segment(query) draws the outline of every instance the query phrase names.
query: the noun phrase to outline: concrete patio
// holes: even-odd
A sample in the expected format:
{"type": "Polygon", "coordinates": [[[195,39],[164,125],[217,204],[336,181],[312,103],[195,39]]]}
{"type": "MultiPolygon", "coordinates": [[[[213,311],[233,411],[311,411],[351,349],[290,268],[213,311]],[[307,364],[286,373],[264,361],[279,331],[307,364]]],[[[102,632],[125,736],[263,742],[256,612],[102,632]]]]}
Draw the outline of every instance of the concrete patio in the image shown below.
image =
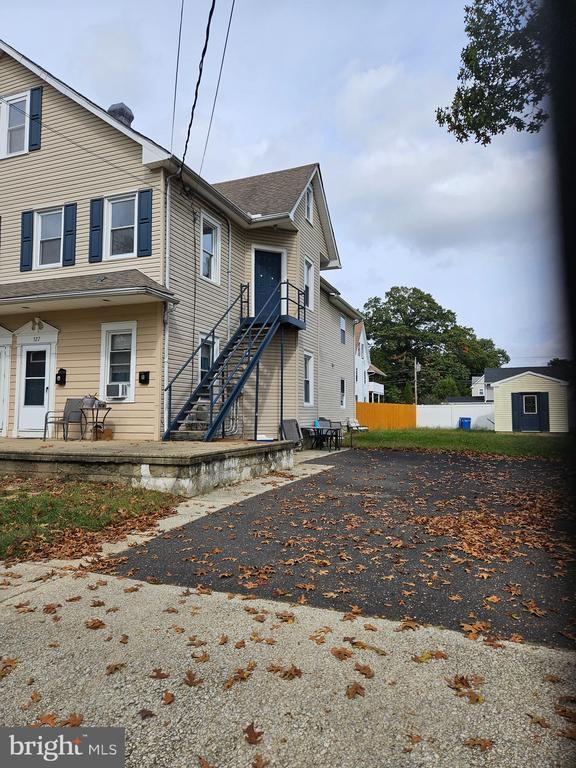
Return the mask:
{"type": "Polygon", "coordinates": [[[2,438],[0,442],[0,474],[28,477],[34,476],[68,478],[79,478],[101,482],[121,482],[135,486],[193,496],[221,486],[260,476],[270,472],[290,469],[293,465],[292,443],[286,441],[256,442],[237,440],[223,440],[211,442],[109,441],[47,440],[2,438]]]}

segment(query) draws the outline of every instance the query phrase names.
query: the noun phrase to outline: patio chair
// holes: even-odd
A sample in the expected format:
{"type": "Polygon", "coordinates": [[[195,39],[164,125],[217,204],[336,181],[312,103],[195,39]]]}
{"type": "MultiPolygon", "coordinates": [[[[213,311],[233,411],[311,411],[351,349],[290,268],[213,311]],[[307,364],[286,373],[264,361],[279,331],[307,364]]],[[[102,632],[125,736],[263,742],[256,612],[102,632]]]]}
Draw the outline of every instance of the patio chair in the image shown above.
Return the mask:
{"type": "Polygon", "coordinates": [[[330,438],[334,446],[335,450],[339,450],[342,446],[342,423],[338,422],[330,421],[330,425],[332,432],[330,438]]]}
{"type": "Polygon", "coordinates": [[[332,426],[332,422],[328,419],[321,416],[318,420],[318,425],[320,432],[318,433],[317,448],[323,448],[326,443],[330,451],[332,446],[335,443],[335,430],[332,426]]]}
{"type": "Polygon", "coordinates": [[[54,411],[48,411],[45,416],[44,431],[43,439],[46,440],[49,425],[61,426],[62,427],[64,441],[68,440],[70,424],[78,424],[80,428],[80,439],[83,439],[87,424],[85,416],[81,409],[84,398],[68,398],[65,402],[64,410],[62,412],[54,411]]]}
{"type": "Polygon", "coordinates": [[[303,444],[303,437],[301,429],[297,420],[295,419],[282,420],[280,427],[280,434],[283,439],[295,442],[296,450],[302,450],[303,444]]]}
{"type": "Polygon", "coordinates": [[[365,426],[360,425],[359,421],[356,419],[349,419],[348,422],[348,427],[349,431],[369,431],[369,428],[365,426]]]}

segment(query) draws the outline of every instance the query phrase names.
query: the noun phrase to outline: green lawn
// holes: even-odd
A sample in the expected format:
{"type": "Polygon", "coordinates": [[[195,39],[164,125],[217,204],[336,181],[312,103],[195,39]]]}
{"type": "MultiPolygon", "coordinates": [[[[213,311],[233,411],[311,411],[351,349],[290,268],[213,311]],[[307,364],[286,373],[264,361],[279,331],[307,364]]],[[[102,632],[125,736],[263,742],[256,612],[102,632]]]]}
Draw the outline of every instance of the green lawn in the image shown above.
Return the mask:
{"type": "Polygon", "coordinates": [[[5,477],[0,479],[0,559],[18,557],[37,559],[44,557],[78,557],[97,550],[99,541],[120,536],[132,530],[142,530],[148,527],[157,519],[169,513],[180,499],[169,494],[117,485],[41,479],[27,480],[5,477]]]}
{"type": "Polygon", "coordinates": [[[566,458],[573,447],[573,437],[566,435],[534,434],[507,434],[488,431],[468,431],[453,429],[420,428],[416,429],[372,431],[354,434],[353,442],[356,447],[363,448],[422,449],[449,451],[470,451],[487,454],[494,454],[508,456],[539,457],[559,459],[566,458]]]}

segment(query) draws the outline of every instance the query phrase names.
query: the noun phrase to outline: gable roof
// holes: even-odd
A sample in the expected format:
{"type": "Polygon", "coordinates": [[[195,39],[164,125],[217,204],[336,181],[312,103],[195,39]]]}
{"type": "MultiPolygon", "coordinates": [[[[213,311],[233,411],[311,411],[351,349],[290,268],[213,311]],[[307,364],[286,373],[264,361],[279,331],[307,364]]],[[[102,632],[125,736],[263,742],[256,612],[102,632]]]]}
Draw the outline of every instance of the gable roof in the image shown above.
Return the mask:
{"type": "Polygon", "coordinates": [[[291,213],[318,167],[317,163],[216,183],[212,185],[243,210],[253,216],[258,214],[265,216],[291,213]]]}
{"type": "Polygon", "coordinates": [[[486,368],[484,372],[485,383],[490,384],[516,376],[527,373],[532,373],[563,380],[563,372],[550,366],[538,367],[533,367],[527,366],[524,367],[486,368]]]}
{"type": "MultiPolygon", "coordinates": [[[[340,268],[341,264],[323,186],[319,165],[315,163],[295,168],[214,184],[208,182],[187,166],[183,166],[183,174],[187,181],[198,188],[208,200],[223,210],[233,219],[244,227],[263,226],[282,221],[293,228],[295,210],[309,184],[314,182],[315,197],[326,240],[328,251],[323,269],[340,268]],[[251,210],[260,207],[263,211],[251,210]]],[[[179,172],[181,161],[168,150],[114,117],[109,112],[75,90],[5,42],[0,39],[0,51],[5,53],[55,89],[142,146],[142,163],[151,168],[164,167],[172,174],[179,172]]]]}
{"type": "Polygon", "coordinates": [[[69,86],[4,41],[0,38],[0,50],[7,54],[41,79],[63,94],[141,145],[143,150],[143,163],[165,160],[170,157],[170,153],[160,145],[115,118],[104,109],[69,86]]]}
{"type": "Polygon", "coordinates": [[[536,372],[536,369],[530,369],[526,370],[523,370],[519,373],[502,378],[492,383],[494,387],[498,387],[504,383],[521,377],[525,375],[531,375],[539,378],[557,382],[564,385],[568,386],[569,382],[564,378],[559,377],[561,376],[552,375],[549,373],[545,374],[536,372]]]}
{"type": "Polygon", "coordinates": [[[342,298],[341,294],[338,290],[322,277],[320,279],[320,289],[328,295],[328,301],[339,309],[342,313],[347,315],[355,320],[362,320],[362,315],[347,302],[342,298]]]}
{"type": "Polygon", "coordinates": [[[361,337],[363,331],[365,331],[364,321],[362,320],[355,324],[354,329],[354,333],[355,349],[357,350],[359,346],[361,337]]]}

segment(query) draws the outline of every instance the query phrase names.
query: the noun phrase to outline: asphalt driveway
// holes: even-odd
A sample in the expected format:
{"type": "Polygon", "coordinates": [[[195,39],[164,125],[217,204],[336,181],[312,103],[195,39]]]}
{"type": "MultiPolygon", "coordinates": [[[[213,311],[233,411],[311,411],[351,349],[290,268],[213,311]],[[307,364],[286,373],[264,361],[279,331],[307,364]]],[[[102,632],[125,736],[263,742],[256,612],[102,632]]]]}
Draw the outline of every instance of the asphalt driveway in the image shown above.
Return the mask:
{"type": "Polygon", "coordinates": [[[503,459],[462,455],[357,450],[325,457],[333,469],[231,506],[130,549],[105,565],[104,570],[144,581],[240,593],[398,620],[408,617],[418,623],[447,627],[496,645],[499,639],[572,647],[576,636],[573,580],[575,572],[566,466],[542,460],[503,459]]]}

